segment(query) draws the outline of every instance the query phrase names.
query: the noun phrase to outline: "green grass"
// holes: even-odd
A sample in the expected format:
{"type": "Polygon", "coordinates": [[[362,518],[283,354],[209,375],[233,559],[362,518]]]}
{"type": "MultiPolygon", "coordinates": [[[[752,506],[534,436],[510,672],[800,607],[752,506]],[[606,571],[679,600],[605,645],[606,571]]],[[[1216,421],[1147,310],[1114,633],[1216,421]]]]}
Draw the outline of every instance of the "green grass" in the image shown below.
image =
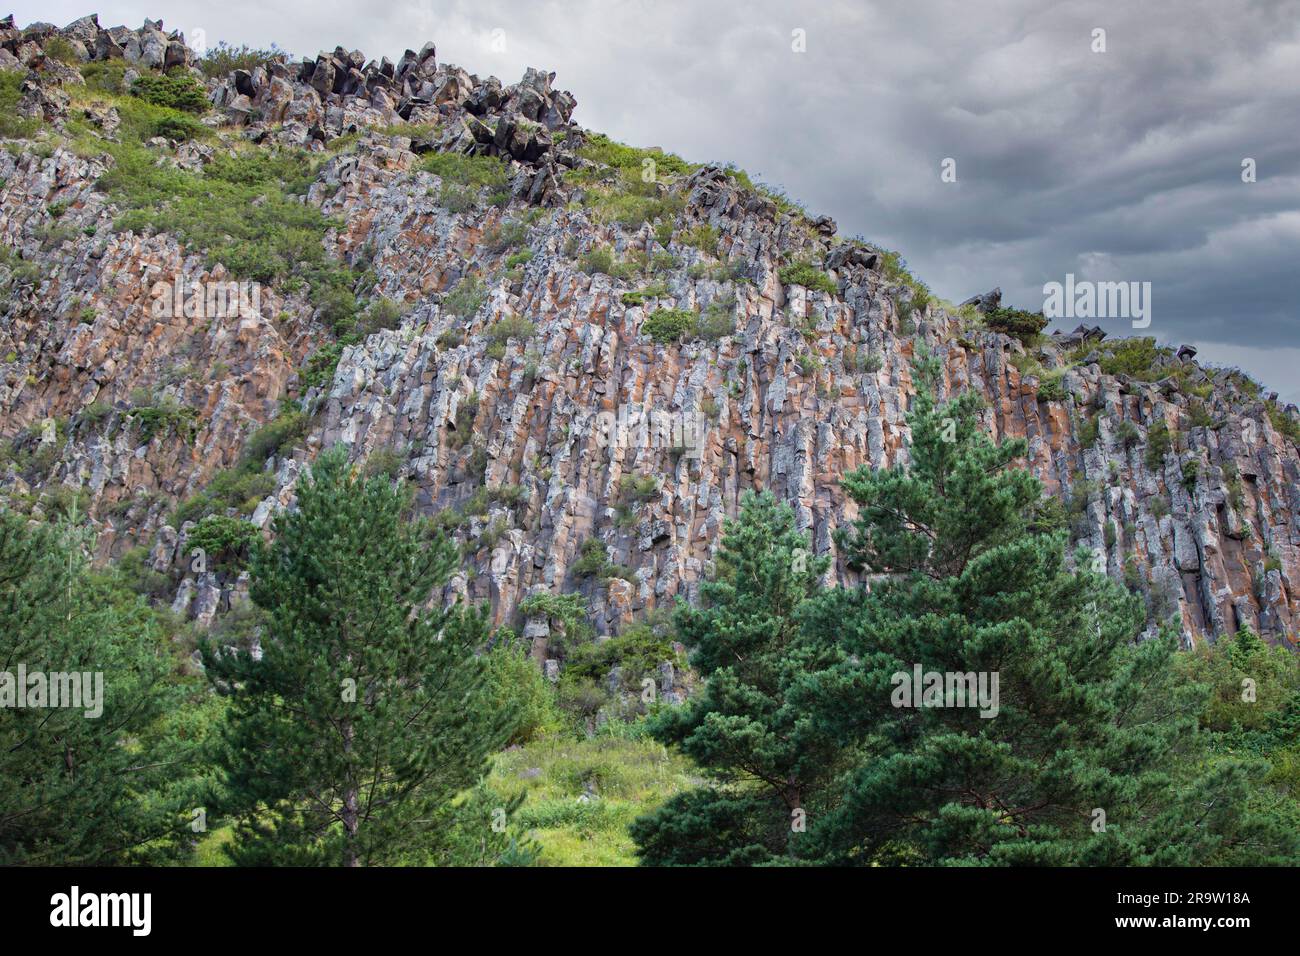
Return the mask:
{"type": "Polygon", "coordinates": [[[670,797],[692,787],[692,764],[652,740],[599,736],[588,739],[547,737],[498,755],[487,783],[491,789],[506,798],[522,794],[525,800],[514,818],[541,845],[540,866],[630,866],[636,864],[635,847],[627,831],[631,821],[657,807],[670,797]]]}
{"type": "Polygon", "coordinates": [[[200,521],[205,517],[232,509],[243,515],[251,514],[260,502],[277,488],[275,475],[264,470],[266,459],[289,449],[307,431],[308,419],[299,410],[287,409],[252,433],[246,441],[239,463],[235,467],[218,471],[203,490],[178,505],[172,519],[173,525],[177,528],[186,521],[200,521]]]}
{"type": "Polygon", "coordinates": [[[26,71],[0,71],[0,138],[31,138],[41,125],[37,120],[20,117],[16,111],[21,97],[20,88],[26,71]]]}
{"type": "Polygon", "coordinates": [[[182,406],[170,396],[158,401],[134,405],[128,415],[131,426],[145,443],[160,435],[176,435],[191,444],[199,428],[197,410],[191,407],[182,406]]]}
{"type": "Polygon", "coordinates": [[[228,867],[232,865],[222,848],[231,843],[233,836],[233,826],[227,825],[209,831],[198,844],[195,856],[191,865],[201,867],[228,867]]]}
{"type": "Polygon", "coordinates": [[[444,183],[476,189],[487,187],[495,191],[505,188],[509,180],[509,168],[498,158],[483,156],[470,156],[454,153],[429,153],[421,163],[421,169],[439,177],[444,183]]]}
{"type": "Polygon", "coordinates": [[[208,49],[199,61],[198,66],[206,76],[213,78],[224,78],[235,69],[253,70],[256,66],[268,64],[272,60],[288,54],[273,42],[270,49],[261,49],[251,48],[246,45],[236,47],[220,40],[216,45],[208,49]]]}
{"type": "Polygon", "coordinates": [[[1267,407],[1267,413],[1271,422],[1276,430],[1286,439],[1294,444],[1300,444],[1300,421],[1290,415],[1277,402],[1268,402],[1267,407]]]}
{"type": "Polygon", "coordinates": [[[89,64],[86,68],[87,86],[77,105],[113,106],[121,118],[120,142],[105,141],[88,119],[73,117],[67,124],[73,150],[83,156],[109,154],[113,164],[97,184],[121,211],[114,228],[122,231],[171,233],[191,250],[205,252],[209,268],[221,262],[235,277],[264,283],[307,284],[314,304],[321,308],[323,320],[342,335],[355,323],[357,305],[352,288],[358,276],[327,253],[324,241],[329,230],[339,224],[302,198],[315,177],[318,161],[304,151],[250,149],[230,155],[220,153],[198,173],[159,163],[157,153],[145,143],[156,134],[175,138],[205,138],[212,135],[188,113],[164,103],[180,100],[157,93],[152,103],[141,97],[117,92],[122,79],[114,65],[89,64]]]}
{"type": "Polygon", "coordinates": [[[110,149],[117,163],[102,177],[100,185],[124,211],[116,226],[121,230],[170,232],[191,248],[207,251],[210,266],[222,262],[235,276],[267,283],[296,274],[308,274],[331,267],[321,242],[333,222],[314,206],[298,201],[312,177],[310,162],[304,154],[286,152],[257,152],[216,156],[200,174],[155,165],[155,157],[147,148],[125,145],[110,149]]]}
{"type": "Polygon", "coordinates": [[[646,160],[653,160],[656,176],[666,174],[672,176],[687,175],[700,167],[696,164],[692,164],[673,154],[656,147],[638,148],[619,143],[602,134],[590,133],[585,144],[578,151],[579,155],[597,164],[621,170],[635,171],[638,176],[645,167],[646,160]]]}

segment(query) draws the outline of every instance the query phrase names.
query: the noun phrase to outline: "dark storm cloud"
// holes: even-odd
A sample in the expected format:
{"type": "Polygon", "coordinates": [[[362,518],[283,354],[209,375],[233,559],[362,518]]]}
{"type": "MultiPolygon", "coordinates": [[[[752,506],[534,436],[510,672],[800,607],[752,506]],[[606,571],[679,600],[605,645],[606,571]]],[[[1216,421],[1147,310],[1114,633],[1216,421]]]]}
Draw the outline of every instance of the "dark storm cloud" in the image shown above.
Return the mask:
{"type": "MultiPolygon", "coordinates": [[[[527,65],[552,69],[579,100],[577,121],[638,145],[658,144],[695,160],[731,160],[839,222],[841,229],[898,249],[939,295],[955,301],[998,284],[1015,306],[1041,308],[1043,282],[1075,277],[1152,282],[1155,335],[1167,342],[1195,341],[1208,359],[1241,364],[1289,398],[1300,393],[1293,371],[1300,356],[1297,267],[1300,233],[1300,1],[1160,0],[1065,3],[1004,2],[808,3],[629,0],[563,3],[468,0],[326,7],[306,1],[211,4],[186,3],[100,5],[101,22],[137,24],[147,15],[163,15],[169,26],[203,27],[208,37],[309,53],[343,43],[378,57],[435,39],[441,59],[513,82],[527,65]],[[1257,160],[1258,183],[1241,183],[1242,158],[1257,160]],[[955,159],[957,183],[940,182],[940,162],[955,159]],[[1106,53],[1091,51],[1093,28],[1106,29],[1106,53]],[[806,31],[806,53],[792,51],[793,30],[806,31]]],[[[84,12],[83,1],[19,5],[17,19],[69,21],[84,12]]],[[[1102,322],[1115,334],[1132,331],[1124,320],[1102,322]]]]}

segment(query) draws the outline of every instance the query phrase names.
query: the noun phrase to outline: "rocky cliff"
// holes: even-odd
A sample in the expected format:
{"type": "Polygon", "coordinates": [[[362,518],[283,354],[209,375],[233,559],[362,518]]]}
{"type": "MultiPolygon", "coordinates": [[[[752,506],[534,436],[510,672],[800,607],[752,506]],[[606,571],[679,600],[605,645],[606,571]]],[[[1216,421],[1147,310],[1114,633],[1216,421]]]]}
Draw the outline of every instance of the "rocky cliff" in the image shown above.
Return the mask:
{"type": "Polygon", "coordinates": [[[0,23],[0,64],[13,99],[0,158],[0,440],[0,495],[34,514],[79,508],[99,527],[99,558],[141,560],[177,610],[209,623],[242,589],[237,570],[192,566],[189,538],[200,514],[224,513],[265,529],[276,509],[291,504],[296,477],[321,449],[343,442],[357,461],[412,483],[420,510],[442,513],[474,570],[452,586],[514,624],[519,603],[532,592],[582,592],[598,633],[615,633],[637,614],[692,594],[707,570],[722,522],[747,489],[768,488],[793,505],[819,552],[835,552],[834,531],[855,516],[837,481],[849,469],[890,465],[905,456],[911,358],[922,348],[943,358],[947,390],[974,388],[987,397],[990,432],[1029,439],[1028,463],[1060,504],[1059,519],[1109,573],[1146,597],[1152,623],[1175,615],[1189,644],[1250,625],[1276,642],[1295,642],[1300,556],[1296,414],[1237,371],[1200,368],[1192,353],[1075,335],[1007,335],[995,295],[958,308],[933,300],[887,251],[836,235],[836,227],[731,168],[691,165],[670,154],[615,145],[572,122],[576,99],[536,69],[511,86],[438,61],[433,45],[377,62],[342,48],[304,61],[248,56],[225,71],[152,21],[138,30],[104,29],[90,16],[65,27],[0,23]],[[210,222],[277,201],[324,224],[293,237],[316,271],[277,274],[210,222]],[[247,185],[220,163],[248,155],[278,156],[301,188],[239,202],[201,184],[247,185]],[[133,100],[162,102],[145,79],[167,75],[202,85],[203,103],[139,136],[133,100]],[[221,286],[253,276],[257,293],[241,309],[159,308],[179,282],[221,286]],[[129,141],[151,172],[189,198],[134,194],[122,178],[129,141]]]}

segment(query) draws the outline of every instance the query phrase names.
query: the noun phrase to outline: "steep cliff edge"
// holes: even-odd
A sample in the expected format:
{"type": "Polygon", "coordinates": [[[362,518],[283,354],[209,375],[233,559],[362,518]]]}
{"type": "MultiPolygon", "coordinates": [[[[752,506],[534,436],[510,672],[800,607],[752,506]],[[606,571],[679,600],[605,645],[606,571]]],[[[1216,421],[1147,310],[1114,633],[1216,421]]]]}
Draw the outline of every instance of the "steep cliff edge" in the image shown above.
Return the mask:
{"type": "Polygon", "coordinates": [[[935,303],[892,254],[852,239],[734,169],[693,165],[667,153],[621,147],[572,123],[575,99],[535,69],[511,86],[438,62],[432,44],[393,63],[340,49],[303,62],[257,58],[223,71],[157,24],[105,30],[90,16],[62,29],[0,23],[0,70],[8,97],[1,152],[0,440],[0,492],[10,505],[42,513],[79,507],[99,526],[100,559],[142,558],[173,607],[207,623],[242,589],[236,568],[192,569],[191,529],[206,514],[243,516],[261,529],[291,499],[297,474],[321,449],[342,441],[357,460],[413,483],[421,510],[442,512],[476,571],[453,585],[507,622],[532,592],[583,592],[599,633],[616,632],[639,613],[691,594],[707,569],[720,526],[746,489],[765,487],[792,503],[820,552],[835,552],[833,532],[854,517],[837,481],[849,469],[892,465],[905,451],[910,358],[921,348],[943,357],[948,390],[974,388],[987,397],[990,432],[1029,439],[1029,463],[1061,505],[1059,519],[1110,574],[1146,596],[1152,623],[1176,614],[1188,644],[1250,625],[1275,642],[1295,643],[1300,533],[1296,415],[1245,377],[1142,342],[1003,334],[980,308],[935,303]],[[205,289],[237,280],[256,282],[254,301],[235,309],[160,308],[180,281],[205,289]],[[261,216],[293,228],[267,245],[238,231],[261,216]],[[186,101],[190,83],[202,86],[203,103],[186,101]]]}

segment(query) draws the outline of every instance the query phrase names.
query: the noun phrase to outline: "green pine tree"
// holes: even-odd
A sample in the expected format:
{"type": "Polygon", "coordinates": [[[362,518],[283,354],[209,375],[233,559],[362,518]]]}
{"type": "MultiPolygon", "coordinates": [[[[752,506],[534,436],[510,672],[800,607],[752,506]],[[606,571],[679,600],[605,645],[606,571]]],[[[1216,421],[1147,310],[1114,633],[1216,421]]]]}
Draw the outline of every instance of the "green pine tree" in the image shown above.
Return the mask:
{"type": "Polygon", "coordinates": [[[658,740],[676,745],[713,776],[713,785],[678,796],[634,824],[632,831],[643,863],[663,865],[708,864],[727,865],[754,864],[789,858],[804,812],[817,805],[837,755],[834,743],[817,735],[804,712],[787,698],[792,681],[805,671],[829,663],[825,651],[799,638],[798,611],[818,589],[828,561],[812,557],[807,537],[796,530],[793,512],[767,492],[744,496],[739,520],[726,522],[714,580],[702,584],[703,608],[679,605],[674,621],[681,639],[692,648],[692,663],[708,681],[703,690],[681,707],[661,710],[651,729],[658,740]]]}
{"type": "MultiPolygon", "coordinates": [[[[448,578],[457,560],[452,544],[429,522],[411,518],[409,492],[381,477],[362,480],[339,449],[323,454],[298,487],[297,508],[276,518],[274,544],[256,549],[251,563],[251,597],[267,614],[260,654],[204,646],[204,660],[214,684],[230,701],[220,761],[230,802],[239,812],[230,854],[240,864],[354,865],[428,862],[447,858],[449,821],[464,820],[454,801],[484,777],[488,759],[516,729],[512,708],[493,701],[483,661],[475,655],[489,636],[485,611],[459,607],[440,609],[434,593],[448,578]]],[[[495,820],[486,811],[477,823],[489,840],[495,820]]]]}
{"type": "Polygon", "coordinates": [[[812,816],[799,852],[807,859],[832,863],[1131,865],[1194,865],[1243,860],[1277,861],[1294,852],[1294,839],[1246,808],[1261,767],[1237,760],[1206,761],[1206,742],[1197,727],[1206,689],[1179,677],[1174,634],[1138,642],[1145,618],[1139,600],[1091,568],[1085,552],[1068,562],[1065,535],[1040,529],[1042,498],[1038,480],[1014,464],[1027,450],[1023,440],[994,443],[979,424],[979,399],[971,392],[937,406],[938,361],[924,357],[915,364],[919,391],[909,418],[912,431],[911,466],[849,474],[843,484],[860,509],[855,527],[840,539],[848,560],[869,574],[870,588],[827,591],[807,613],[809,639],[841,648],[835,664],[803,679],[791,697],[824,739],[839,741],[846,764],[835,785],[838,800],[821,816],[812,816]],[[982,716],[978,707],[904,707],[895,675],[910,676],[917,664],[925,672],[998,675],[997,714],[982,716]]]}
{"type": "MultiPolygon", "coordinates": [[[[0,865],[111,865],[174,862],[191,854],[196,834],[188,826],[199,804],[193,773],[198,741],[192,733],[195,721],[175,718],[192,693],[185,680],[174,675],[178,665],[157,615],[112,575],[95,573],[89,565],[90,536],[72,519],[58,526],[34,523],[10,511],[0,510],[0,723],[0,865]],[[53,706],[54,673],[92,675],[83,685],[82,707],[53,706]],[[17,699],[19,667],[24,668],[23,707],[17,699]],[[35,674],[42,674],[43,698],[35,698],[35,674]],[[102,692],[95,693],[95,673],[102,676],[102,692]],[[92,707],[86,691],[101,705],[92,707]]],[[[60,682],[60,696],[71,685],[60,682]]]]}
{"type": "MultiPolygon", "coordinates": [[[[1209,763],[1236,762],[1247,756],[1257,762],[1248,811],[1270,819],[1276,827],[1293,834],[1300,833],[1300,657],[1285,647],[1268,647],[1250,627],[1243,627],[1234,635],[1202,644],[1193,653],[1180,655],[1180,667],[1193,680],[1207,685],[1208,691],[1201,722],[1211,740],[1209,763]]],[[[1249,851],[1238,855],[1244,863],[1256,862],[1259,858],[1249,851]]]]}

